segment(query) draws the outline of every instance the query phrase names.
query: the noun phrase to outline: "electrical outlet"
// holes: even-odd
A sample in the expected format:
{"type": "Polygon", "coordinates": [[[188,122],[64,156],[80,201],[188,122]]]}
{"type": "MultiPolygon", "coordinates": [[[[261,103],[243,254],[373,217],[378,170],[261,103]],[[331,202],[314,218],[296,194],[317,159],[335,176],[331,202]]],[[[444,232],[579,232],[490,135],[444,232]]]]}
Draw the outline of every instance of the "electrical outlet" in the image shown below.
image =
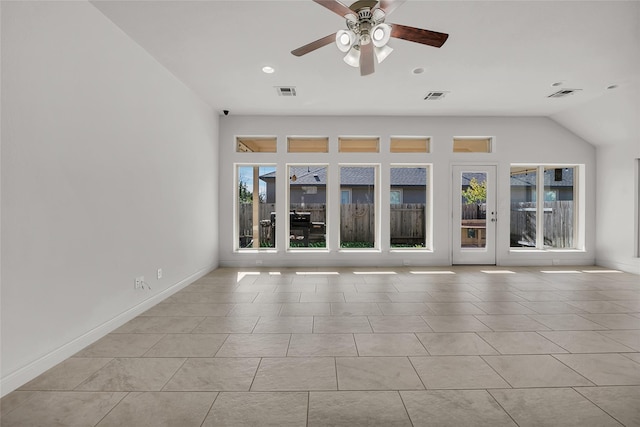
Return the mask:
{"type": "Polygon", "coordinates": [[[144,280],[144,276],[138,276],[140,277],[136,277],[134,283],[134,289],[139,290],[137,289],[142,289],[144,280]]]}
{"type": "Polygon", "coordinates": [[[157,279],[162,279],[163,275],[163,271],[161,268],[157,270],[157,279]]]}

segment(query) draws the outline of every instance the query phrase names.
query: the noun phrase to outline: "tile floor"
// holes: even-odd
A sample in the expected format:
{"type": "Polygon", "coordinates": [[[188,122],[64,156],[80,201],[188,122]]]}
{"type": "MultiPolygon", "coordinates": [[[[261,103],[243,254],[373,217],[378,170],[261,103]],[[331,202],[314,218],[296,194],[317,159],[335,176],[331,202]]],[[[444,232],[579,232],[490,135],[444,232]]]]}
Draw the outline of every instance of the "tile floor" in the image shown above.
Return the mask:
{"type": "Polygon", "coordinates": [[[593,267],[557,268],[501,268],[467,267],[406,269],[338,269],[334,270],[284,269],[259,270],[217,269],[2,399],[1,426],[375,426],[640,426],[640,277],[593,267]]]}

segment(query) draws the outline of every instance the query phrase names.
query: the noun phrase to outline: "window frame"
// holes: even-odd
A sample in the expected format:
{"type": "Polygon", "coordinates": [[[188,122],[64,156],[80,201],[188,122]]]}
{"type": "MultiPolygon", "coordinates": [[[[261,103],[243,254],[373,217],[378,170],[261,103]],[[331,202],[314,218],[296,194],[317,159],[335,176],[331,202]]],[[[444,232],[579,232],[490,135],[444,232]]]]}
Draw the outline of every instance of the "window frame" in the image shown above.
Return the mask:
{"type": "MultiPolygon", "coordinates": [[[[395,168],[422,168],[426,169],[425,201],[424,222],[424,247],[395,247],[391,245],[391,235],[390,237],[391,228],[389,224],[389,234],[387,237],[390,252],[433,252],[433,243],[432,239],[433,233],[433,201],[432,197],[433,167],[433,163],[391,163],[388,165],[389,177],[389,187],[391,190],[391,170],[395,168]]],[[[404,204],[404,192],[402,204],[404,204]]],[[[391,203],[389,203],[389,209],[391,209],[391,203]]],[[[390,219],[390,211],[389,216],[390,219]]]]}
{"type": "MultiPolygon", "coordinates": [[[[509,252],[525,252],[529,251],[542,252],[583,252],[586,250],[585,245],[585,227],[584,223],[585,213],[585,165],[581,164],[525,163],[513,163],[509,165],[509,180],[511,177],[511,170],[514,168],[524,168],[536,171],[536,191],[532,198],[532,203],[535,203],[536,215],[536,220],[535,247],[521,247],[509,245],[509,252]],[[545,171],[559,168],[573,168],[573,247],[561,248],[547,247],[544,243],[545,230],[544,225],[545,203],[547,201],[546,194],[545,175],[545,171]]],[[[511,228],[511,220],[508,227],[511,228]]],[[[511,193],[511,183],[509,185],[511,193]]],[[[510,196],[510,206],[511,204],[511,195],[510,196]]]]}
{"type": "MultiPolygon", "coordinates": [[[[373,205],[374,223],[373,227],[374,233],[374,241],[372,247],[356,248],[348,248],[342,247],[342,223],[338,222],[338,240],[337,245],[340,252],[381,252],[381,230],[382,224],[381,219],[381,169],[382,167],[380,163],[340,163],[337,165],[338,173],[338,188],[341,195],[342,187],[342,168],[347,167],[374,168],[374,180],[373,189],[374,201],[373,205]]],[[[341,217],[340,211],[337,218],[341,217]]],[[[340,210],[342,207],[342,203],[340,203],[340,210]]],[[[353,199],[351,196],[351,201],[353,204],[353,199]]]]}

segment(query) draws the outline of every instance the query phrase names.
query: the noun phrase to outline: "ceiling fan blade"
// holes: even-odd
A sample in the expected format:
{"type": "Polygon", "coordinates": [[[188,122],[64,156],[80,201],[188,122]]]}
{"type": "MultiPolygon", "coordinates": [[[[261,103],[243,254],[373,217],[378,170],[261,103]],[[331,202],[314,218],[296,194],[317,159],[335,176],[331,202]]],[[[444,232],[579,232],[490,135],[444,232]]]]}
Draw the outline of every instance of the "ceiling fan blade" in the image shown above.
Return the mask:
{"type": "Polygon", "coordinates": [[[398,7],[403,4],[406,0],[381,0],[378,7],[384,11],[386,15],[388,15],[392,12],[398,7]]]}
{"type": "Polygon", "coordinates": [[[448,34],[406,26],[399,24],[390,24],[392,28],[391,33],[391,37],[398,38],[435,47],[439,48],[444,44],[448,37],[448,34]]]}
{"type": "Polygon", "coordinates": [[[361,76],[372,74],[375,70],[374,61],[375,60],[374,55],[373,42],[368,43],[360,46],[360,59],[359,61],[361,76]]]}
{"type": "Polygon", "coordinates": [[[332,43],[335,42],[336,37],[336,33],[334,33],[329,35],[303,46],[291,51],[292,54],[299,57],[320,48],[332,43]]]}
{"type": "Polygon", "coordinates": [[[343,17],[349,14],[353,14],[353,11],[343,4],[336,0],[312,0],[339,15],[343,17]]]}

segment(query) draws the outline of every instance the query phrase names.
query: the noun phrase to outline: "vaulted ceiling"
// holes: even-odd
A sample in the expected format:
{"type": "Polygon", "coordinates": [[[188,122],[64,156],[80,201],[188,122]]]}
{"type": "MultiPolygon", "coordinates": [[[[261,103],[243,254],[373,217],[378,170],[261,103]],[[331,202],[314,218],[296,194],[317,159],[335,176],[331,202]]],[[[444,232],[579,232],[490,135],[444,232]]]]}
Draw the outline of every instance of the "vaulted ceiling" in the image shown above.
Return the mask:
{"type": "Polygon", "coordinates": [[[103,1],[92,1],[99,10],[219,113],[224,109],[240,115],[341,115],[546,116],[552,118],[595,145],[611,144],[640,138],[640,1],[406,1],[388,16],[387,21],[447,33],[449,38],[442,48],[436,48],[392,38],[389,44],[395,51],[382,63],[376,65],[376,73],[364,77],[342,60],[343,55],[333,43],[301,57],[292,56],[291,50],[344,28],[344,19],[310,0],[270,1],[103,1]],[[296,97],[279,96],[276,88],[281,86],[295,87],[296,97]],[[581,89],[572,95],[562,98],[547,97],[560,89],[581,89]],[[447,94],[441,100],[424,100],[430,91],[443,91],[447,94]],[[276,71],[268,75],[261,70],[266,64],[276,71]]]}

